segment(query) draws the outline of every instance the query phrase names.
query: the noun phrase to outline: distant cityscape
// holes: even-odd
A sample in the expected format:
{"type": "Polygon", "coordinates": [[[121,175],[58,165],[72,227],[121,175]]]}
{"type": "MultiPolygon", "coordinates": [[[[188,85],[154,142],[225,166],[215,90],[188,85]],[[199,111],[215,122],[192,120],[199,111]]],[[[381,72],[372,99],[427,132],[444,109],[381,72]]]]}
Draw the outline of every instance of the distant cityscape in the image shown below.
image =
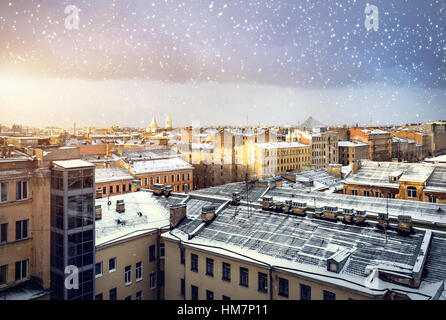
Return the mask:
{"type": "Polygon", "coordinates": [[[106,127],[78,128],[74,122],[72,130],[53,127],[33,128],[16,125],[0,127],[0,237],[0,299],[290,299],[444,299],[445,295],[442,259],[446,254],[446,144],[446,121],[403,125],[396,127],[335,127],[326,125],[311,117],[299,125],[284,127],[176,127],[169,113],[161,127],[154,117],[145,129],[106,127]],[[68,288],[64,280],[69,266],[79,269],[78,289],[68,288]]]}

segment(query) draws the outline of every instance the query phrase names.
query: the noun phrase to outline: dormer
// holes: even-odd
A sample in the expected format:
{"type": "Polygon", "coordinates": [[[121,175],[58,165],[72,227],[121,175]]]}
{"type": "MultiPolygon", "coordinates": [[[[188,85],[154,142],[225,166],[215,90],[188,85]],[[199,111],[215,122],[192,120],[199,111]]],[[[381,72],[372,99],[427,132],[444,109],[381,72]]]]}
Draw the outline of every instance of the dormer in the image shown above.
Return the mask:
{"type": "Polygon", "coordinates": [[[403,172],[401,171],[396,171],[392,172],[389,176],[389,182],[392,183],[398,183],[401,176],[402,176],[403,172]]]}
{"type": "Polygon", "coordinates": [[[335,253],[327,259],[327,270],[332,272],[339,273],[342,269],[349,257],[350,257],[351,251],[350,249],[345,249],[335,253]]]}

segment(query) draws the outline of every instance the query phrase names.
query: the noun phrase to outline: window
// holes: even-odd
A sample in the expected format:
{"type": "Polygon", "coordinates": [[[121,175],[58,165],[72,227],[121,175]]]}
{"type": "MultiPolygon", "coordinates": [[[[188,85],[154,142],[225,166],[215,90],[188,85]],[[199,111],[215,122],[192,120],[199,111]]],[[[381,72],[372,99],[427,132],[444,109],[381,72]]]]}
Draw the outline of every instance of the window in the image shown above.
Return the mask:
{"type": "Polygon", "coordinates": [[[177,174],[177,182],[181,181],[180,180],[180,176],[181,175],[177,174]]]}
{"type": "Polygon", "coordinates": [[[164,259],[165,255],[165,245],[164,243],[160,243],[160,259],[164,259]]]}
{"type": "Polygon", "coordinates": [[[154,289],[156,286],[156,279],[155,272],[152,272],[150,275],[150,279],[149,277],[150,283],[150,289],[154,289]]]}
{"type": "Polygon", "coordinates": [[[206,258],[206,275],[213,276],[214,274],[214,260],[209,258],[206,258]]]}
{"type": "Polygon", "coordinates": [[[116,257],[109,259],[109,272],[113,272],[116,271],[116,257]]]}
{"type": "Polygon", "coordinates": [[[191,300],[198,300],[198,287],[197,287],[193,285],[191,285],[191,300]]]}
{"type": "Polygon", "coordinates": [[[240,267],[240,285],[243,286],[248,287],[249,285],[249,272],[247,268],[240,267]]]}
{"type": "Polygon", "coordinates": [[[136,300],[142,300],[142,291],[138,291],[136,294],[136,300]]]}
{"type": "Polygon", "coordinates": [[[185,292],[185,280],[182,278],[180,282],[180,295],[183,296],[184,296],[185,292]]]}
{"type": "Polygon", "coordinates": [[[158,175],[156,178],[156,183],[159,184],[160,182],[160,178],[158,175]]]}
{"type": "Polygon", "coordinates": [[[394,199],[395,198],[395,194],[393,193],[389,193],[389,198],[393,198],[394,199]]]}
{"type": "Polygon", "coordinates": [[[0,266],[0,286],[3,285],[7,284],[7,282],[8,276],[7,278],[8,272],[8,265],[2,265],[4,266],[0,266]]]}
{"type": "Polygon", "coordinates": [[[171,175],[171,182],[174,182],[175,181],[174,176],[175,175],[171,175]]]}
{"type": "Polygon", "coordinates": [[[198,256],[194,254],[191,254],[191,271],[199,272],[198,271],[198,256]]]}
{"type": "Polygon", "coordinates": [[[106,187],[103,187],[103,194],[106,194],[106,187]]]}
{"type": "Polygon", "coordinates": [[[311,287],[306,285],[300,284],[300,300],[311,300],[311,287]]]}
{"type": "Polygon", "coordinates": [[[18,281],[27,278],[28,274],[28,260],[22,260],[24,261],[19,261],[15,263],[15,281],[18,281]]]}
{"type": "Polygon", "coordinates": [[[185,253],[184,248],[180,248],[180,263],[183,264],[185,263],[185,253]]]}
{"type": "MultiPolygon", "coordinates": [[[[153,185],[153,177],[150,177],[150,184],[153,185]]],[[[147,178],[146,177],[146,179],[147,179],[147,178]]]]}
{"type": "Polygon", "coordinates": [[[289,295],[289,282],[287,279],[279,278],[279,290],[278,295],[289,298],[288,297],[289,295]]]}
{"type": "Polygon", "coordinates": [[[120,191],[119,185],[116,185],[116,192],[119,193],[120,191]]]}
{"type": "Polygon", "coordinates": [[[142,280],[143,276],[142,275],[142,262],[138,262],[137,264],[136,262],[135,274],[136,272],[136,281],[138,281],[142,280]]]}
{"type": "Polygon", "coordinates": [[[112,288],[114,289],[110,289],[109,292],[109,300],[117,300],[117,288],[112,288]]]}
{"type": "Polygon", "coordinates": [[[407,194],[408,198],[415,198],[417,197],[416,188],[414,187],[408,187],[407,190],[407,194]]]}
{"type": "Polygon", "coordinates": [[[227,296],[223,295],[222,298],[222,300],[231,300],[231,298],[227,296]]]}
{"type": "Polygon", "coordinates": [[[182,181],[186,180],[185,179],[185,176],[183,172],[182,177],[182,181]]]}
{"type": "Polygon", "coordinates": [[[98,293],[95,297],[95,300],[103,300],[103,295],[101,292],[99,295],[98,293]]]}
{"type": "Polygon", "coordinates": [[[375,197],[381,197],[381,192],[375,192],[375,197]]]}
{"type": "MultiPolygon", "coordinates": [[[[144,185],[147,186],[148,184],[148,178],[146,178],[148,177],[144,178],[144,185]]],[[[151,180],[151,184],[153,184],[152,181],[152,177],[151,180]]]]}
{"type": "Polygon", "coordinates": [[[429,196],[429,202],[432,203],[436,203],[436,198],[431,196],[429,196]]]}
{"type": "Polygon", "coordinates": [[[7,202],[8,198],[8,184],[9,183],[4,182],[0,183],[0,203],[3,202],[7,202]]]}
{"type": "Polygon", "coordinates": [[[263,273],[259,272],[258,275],[258,291],[260,292],[267,293],[267,275],[263,273]]]}
{"type": "Polygon", "coordinates": [[[126,185],[124,184],[123,183],[122,188],[123,192],[126,192],[126,185]]]}
{"type": "Polygon", "coordinates": [[[26,181],[17,181],[16,184],[16,200],[23,200],[28,198],[28,182],[26,181]]]}
{"type": "Polygon", "coordinates": [[[329,291],[323,290],[323,300],[336,300],[336,295],[333,293],[329,291]]]}
{"type": "Polygon", "coordinates": [[[131,294],[130,296],[128,296],[124,299],[127,300],[131,300],[131,294]]]}
{"type": "Polygon", "coordinates": [[[206,300],[214,300],[214,295],[213,291],[207,290],[206,291],[206,300]]]}
{"type": "Polygon", "coordinates": [[[188,173],[187,176],[187,180],[190,180],[190,173],[188,173]]]}
{"type": "Polygon", "coordinates": [[[222,280],[229,281],[230,281],[231,275],[231,267],[229,263],[227,263],[223,262],[222,265],[223,271],[222,276],[222,280]]]}
{"type": "Polygon", "coordinates": [[[164,183],[167,183],[167,176],[164,176],[163,179],[164,183]]]}
{"type": "Polygon", "coordinates": [[[370,192],[368,191],[364,191],[364,196],[370,196],[370,192]]]}
{"type": "Polygon", "coordinates": [[[112,194],[113,192],[113,186],[109,186],[109,193],[112,194]]]}
{"type": "Polygon", "coordinates": [[[131,266],[130,265],[125,267],[125,284],[128,285],[132,283],[131,268],[131,266]]]}
{"type": "Polygon", "coordinates": [[[22,220],[20,221],[16,221],[16,240],[19,240],[24,239],[28,237],[28,220],[22,220]]]}
{"type": "Polygon", "coordinates": [[[149,248],[149,262],[151,262],[155,260],[156,259],[155,250],[155,245],[151,245],[149,248]]]}
{"type": "Polygon", "coordinates": [[[7,232],[8,224],[6,223],[0,225],[0,243],[6,243],[7,241],[7,232]]]}
{"type": "Polygon", "coordinates": [[[96,278],[101,277],[103,275],[102,268],[103,270],[102,265],[102,261],[100,262],[95,264],[95,274],[96,278]]]}

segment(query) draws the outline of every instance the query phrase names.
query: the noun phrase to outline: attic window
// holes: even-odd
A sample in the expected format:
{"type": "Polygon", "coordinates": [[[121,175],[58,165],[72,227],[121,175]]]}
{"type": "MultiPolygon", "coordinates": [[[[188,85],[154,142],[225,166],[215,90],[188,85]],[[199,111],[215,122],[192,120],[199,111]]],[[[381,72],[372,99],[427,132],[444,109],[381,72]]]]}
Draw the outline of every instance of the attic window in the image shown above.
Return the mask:
{"type": "Polygon", "coordinates": [[[330,271],[334,272],[338,272],[337,264],[332,262],[332,263],[329,264],[329,267],[330,271]]]}
{"type": "Polygon", "coordinates": [[[417,196],[416,188],[414,187],[408,187],[407,190],[407,194],[408,198],[416,198],[417,196]]]}

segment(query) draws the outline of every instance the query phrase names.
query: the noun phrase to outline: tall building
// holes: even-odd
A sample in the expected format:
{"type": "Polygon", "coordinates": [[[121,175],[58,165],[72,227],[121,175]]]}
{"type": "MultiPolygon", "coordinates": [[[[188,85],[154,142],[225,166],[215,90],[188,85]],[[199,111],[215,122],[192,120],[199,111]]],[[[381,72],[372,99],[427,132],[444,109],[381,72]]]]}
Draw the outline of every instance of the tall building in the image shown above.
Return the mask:
{"type": "Polygon", "coordinates": [[[361,159],[368,159],[368,144],[363,143],[359,142],[343,141],[338,141],[339,151],[339,163],[345,166],[349,165],[354,162],[361,159]]]}
{"type": "Polygon", "coordinates": [[[350,136],[353,141],[358,141],[369,145],[369,150],[368,159],[375,161],[392,161],[392,139],[391,134],[387,131],[382,130],[377,128],[366,128],[356,127],[354,128],[350,128],[350,136]]]}
{"type": "Polygon", "coordinates": [[[95,197],[94,174],[94,165],[82,160],[53,161],[51,177],[51,286],[53,299],[74,300],[93,300],[94,294],[95,228],[95,214],[94,209],[95,197]],[[73,287],[67,287],[65,275],[71,271],[78,274],[77,284],[73,278],[73,287]]]}
{"type": "Polygon", "coordinates": [[[172,129],[172,119],[170,114],[169,112],[166,118],[166,129],[172,129]]]}

